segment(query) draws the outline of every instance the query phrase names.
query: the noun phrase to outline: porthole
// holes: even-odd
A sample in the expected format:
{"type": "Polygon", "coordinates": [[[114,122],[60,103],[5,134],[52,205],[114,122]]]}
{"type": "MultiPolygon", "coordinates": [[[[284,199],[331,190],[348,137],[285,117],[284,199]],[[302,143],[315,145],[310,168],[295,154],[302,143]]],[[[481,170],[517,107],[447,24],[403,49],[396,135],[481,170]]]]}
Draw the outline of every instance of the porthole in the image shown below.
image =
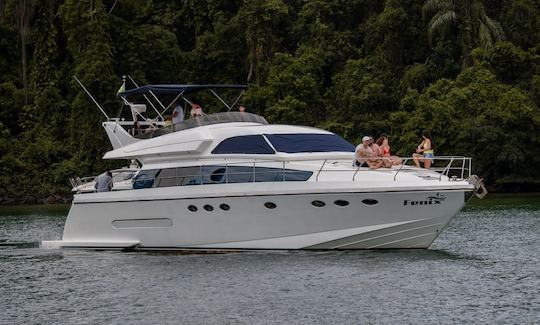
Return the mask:
{"type": "Polygon", "coordinates": [[[349,202],[345,200],[337,200],[333,202],[335,203],[334,204],[338,205],[339,206],[345,206],[349,205],[349,202]]]}
{"type": "Polygon", "coordinates": [[[196,212],[198,209],[197,207],[193,205],[189,205],[188,208],[188,210],[192,212],[196,212]]]}
{"type": "Polygon", "coordinates": [[[265,207],[269,209],[274,209],[278,206],[275,203],[271,202],[268,202],[264,203],[265,207]]]}
{"type": "Polygon", "coordinates": [[[203,206],[204,210],[211,212],[209,211],[213,211],[214,208],[210,205],[205,205],[203,206]]]}
{"type": "Polygon", "coordinates": [[[226,211],[230,210],[230,206],[226,204],[220,204],[220,208],[225,211],[226,211]]]}
{"type": "Polygon", "coordinates": [[[363,202],[362,203],[366,204],[367,205],[374,205],[378,203],[378,201],[374,199],[365,199],[361,201],[363,202]]]}
{"type": "Polygon", "coordinates": [[[318,207],[324,207],[326,205],[325,202],[318,200],[313,201],[311,202],[313,206],[318,207]]]}

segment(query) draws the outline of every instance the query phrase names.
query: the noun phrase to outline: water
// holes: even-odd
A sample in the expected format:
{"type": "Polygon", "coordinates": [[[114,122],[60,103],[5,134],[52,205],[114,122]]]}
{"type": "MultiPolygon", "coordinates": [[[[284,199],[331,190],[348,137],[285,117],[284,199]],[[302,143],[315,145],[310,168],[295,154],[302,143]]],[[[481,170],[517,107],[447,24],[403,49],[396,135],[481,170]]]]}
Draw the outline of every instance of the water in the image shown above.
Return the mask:
{"type": "Polygon", "coordinates": [[[540,323],[540,197],[491,196],[487,201],[473,203],[455,219],[429,250],[412,250],[315,252],[289,251],[210,254],[135,253],[50,250],[41,250],[37,246],[40,240],[60,239],[68,206],[44,207],[0,208],[0,324],[285,324],[432,323],[540,323]]]}

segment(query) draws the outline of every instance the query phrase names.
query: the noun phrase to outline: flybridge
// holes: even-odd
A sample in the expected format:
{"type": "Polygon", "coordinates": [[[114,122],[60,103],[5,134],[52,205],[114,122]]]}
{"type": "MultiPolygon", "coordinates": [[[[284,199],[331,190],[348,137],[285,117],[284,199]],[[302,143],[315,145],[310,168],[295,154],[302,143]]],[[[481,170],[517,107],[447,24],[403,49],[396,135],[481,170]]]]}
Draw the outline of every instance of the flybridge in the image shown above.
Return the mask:
{"type": "MultiPolygon", "coordinates": [[[[126,90],[126,77],[124,76],[122,85],[117,94],[122,100],[124,104],[131,108],[132,118],[132,124],[136,121],[147,122],[162,122],[165,120],[163,116],[179,99],[189,105],[195,104],[186,96],[203,91],[210,91],[227,109],[227,111],[231,111],[243,95],[247,89],[247,85],[231,84],[155,84],[140,86],[129,75],[127,78],[137,87],[132,89],[126,90]],[[227,102],[216,92],[224,89],[241,91],[232,103],[227,102]],[[158,115],[152,119],[142,115],[146,112],[147,104],[151,106],[158,115]],[[128,98],[136,95],[142,95],[147,103],[132,103],[128,98]],[[159,98],[156,96],[163,96],[167,97],[174,96],[168,105],[164,105],[164,98],[159,98]]],[[[126,120],[119,117],[113,118],[109,117],[103,108],[95,99],[78,78],[74,76],[75,79],[104,115],[109,121],[126,120]]]]}
{"type": "Polygon", "coordinates": [[[219,123],[238,122],[249,122],[263,124],[267,124],[266,120],[259,116],[247,113],[231,112],[247,89],[247,85],[233,84],[153,84],[140,86],[129,76],[124,76],[122,85],[117,94],[122,101],[125,107],[129,107],[129,117],[119,109],[117,117],[110,117],[77,77],[73,76],[107,119],[103,124],[114,148],[138,141],[138,139],[144,139],[199,126],[219,123]],[[219,102],[221,102],[226,110],[221,109],[218,114],[204,114],[200,106],[190,100],[190,95],[209,90],[219,102]],[[186,112],[185,108],[198,106],[200,110],[198,117],[190,118],[182,122],[173,124],[167,121],[167,116],[172,116],[173,108],[179,105],[183,108],[184,117],[186,112]],[[240,92],[238,96],[230,103],[217,93],[223,90],[231,90],[240,92]],[[126,83],[127,77],[137,87],[126,91],[126,83]],[[149,107],[155,112],[147,112],[149,107]],[[139,102],[143,97],[145,102],[139,102]]]}

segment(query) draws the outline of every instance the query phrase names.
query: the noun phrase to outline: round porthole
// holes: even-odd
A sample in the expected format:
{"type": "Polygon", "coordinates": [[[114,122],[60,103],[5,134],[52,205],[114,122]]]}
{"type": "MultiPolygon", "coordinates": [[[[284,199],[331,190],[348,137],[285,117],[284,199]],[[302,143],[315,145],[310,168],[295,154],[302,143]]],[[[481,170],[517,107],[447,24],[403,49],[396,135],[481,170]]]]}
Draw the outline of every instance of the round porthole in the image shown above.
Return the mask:
{"type": "Polygon", "coordinates": [[[230,210],[230,206],[226,204],[220,204],[220,208],[225,211],[226,211],[230,210]]]}
{"type": "Polygon", "coordinates": [[[337,200],[333,203],[339,206],[345,206],[349,205],[349,202],[345,200],[337,200]]]}
{"type": "Polygon", "coordinates": [[[378,201],[374,199],[365,199],[361,201],[363,202],[362,203],[366,204],[367,205],[374,205],[378,203],[378,201]]]}
{"type": "Polygon", "coordinates": [[[203,207],[205,210],[211,212],[209,211],[213,211],[214,208],[210,205],[204,205],[204,207],[203,207]]]}
{"type": "Polygon", "coordinates": [[[322,207],[326,205],[325,202],[318,200],[313,201],[311,202],[313,206],[318,207],[322,207]]]}
{"type": "Polygon", "coordinates": [[[268,202],[264,203],[265,207],[269,209],[274,209],[278,206],[275,203],[271,202],[268,202]]]}
{"type": "Polygon", "coordinates": [[[192,212],[196,212],[198,209],[197,207],[193,205],[189,205],[188,208],[188,210],[192,212]]]}

